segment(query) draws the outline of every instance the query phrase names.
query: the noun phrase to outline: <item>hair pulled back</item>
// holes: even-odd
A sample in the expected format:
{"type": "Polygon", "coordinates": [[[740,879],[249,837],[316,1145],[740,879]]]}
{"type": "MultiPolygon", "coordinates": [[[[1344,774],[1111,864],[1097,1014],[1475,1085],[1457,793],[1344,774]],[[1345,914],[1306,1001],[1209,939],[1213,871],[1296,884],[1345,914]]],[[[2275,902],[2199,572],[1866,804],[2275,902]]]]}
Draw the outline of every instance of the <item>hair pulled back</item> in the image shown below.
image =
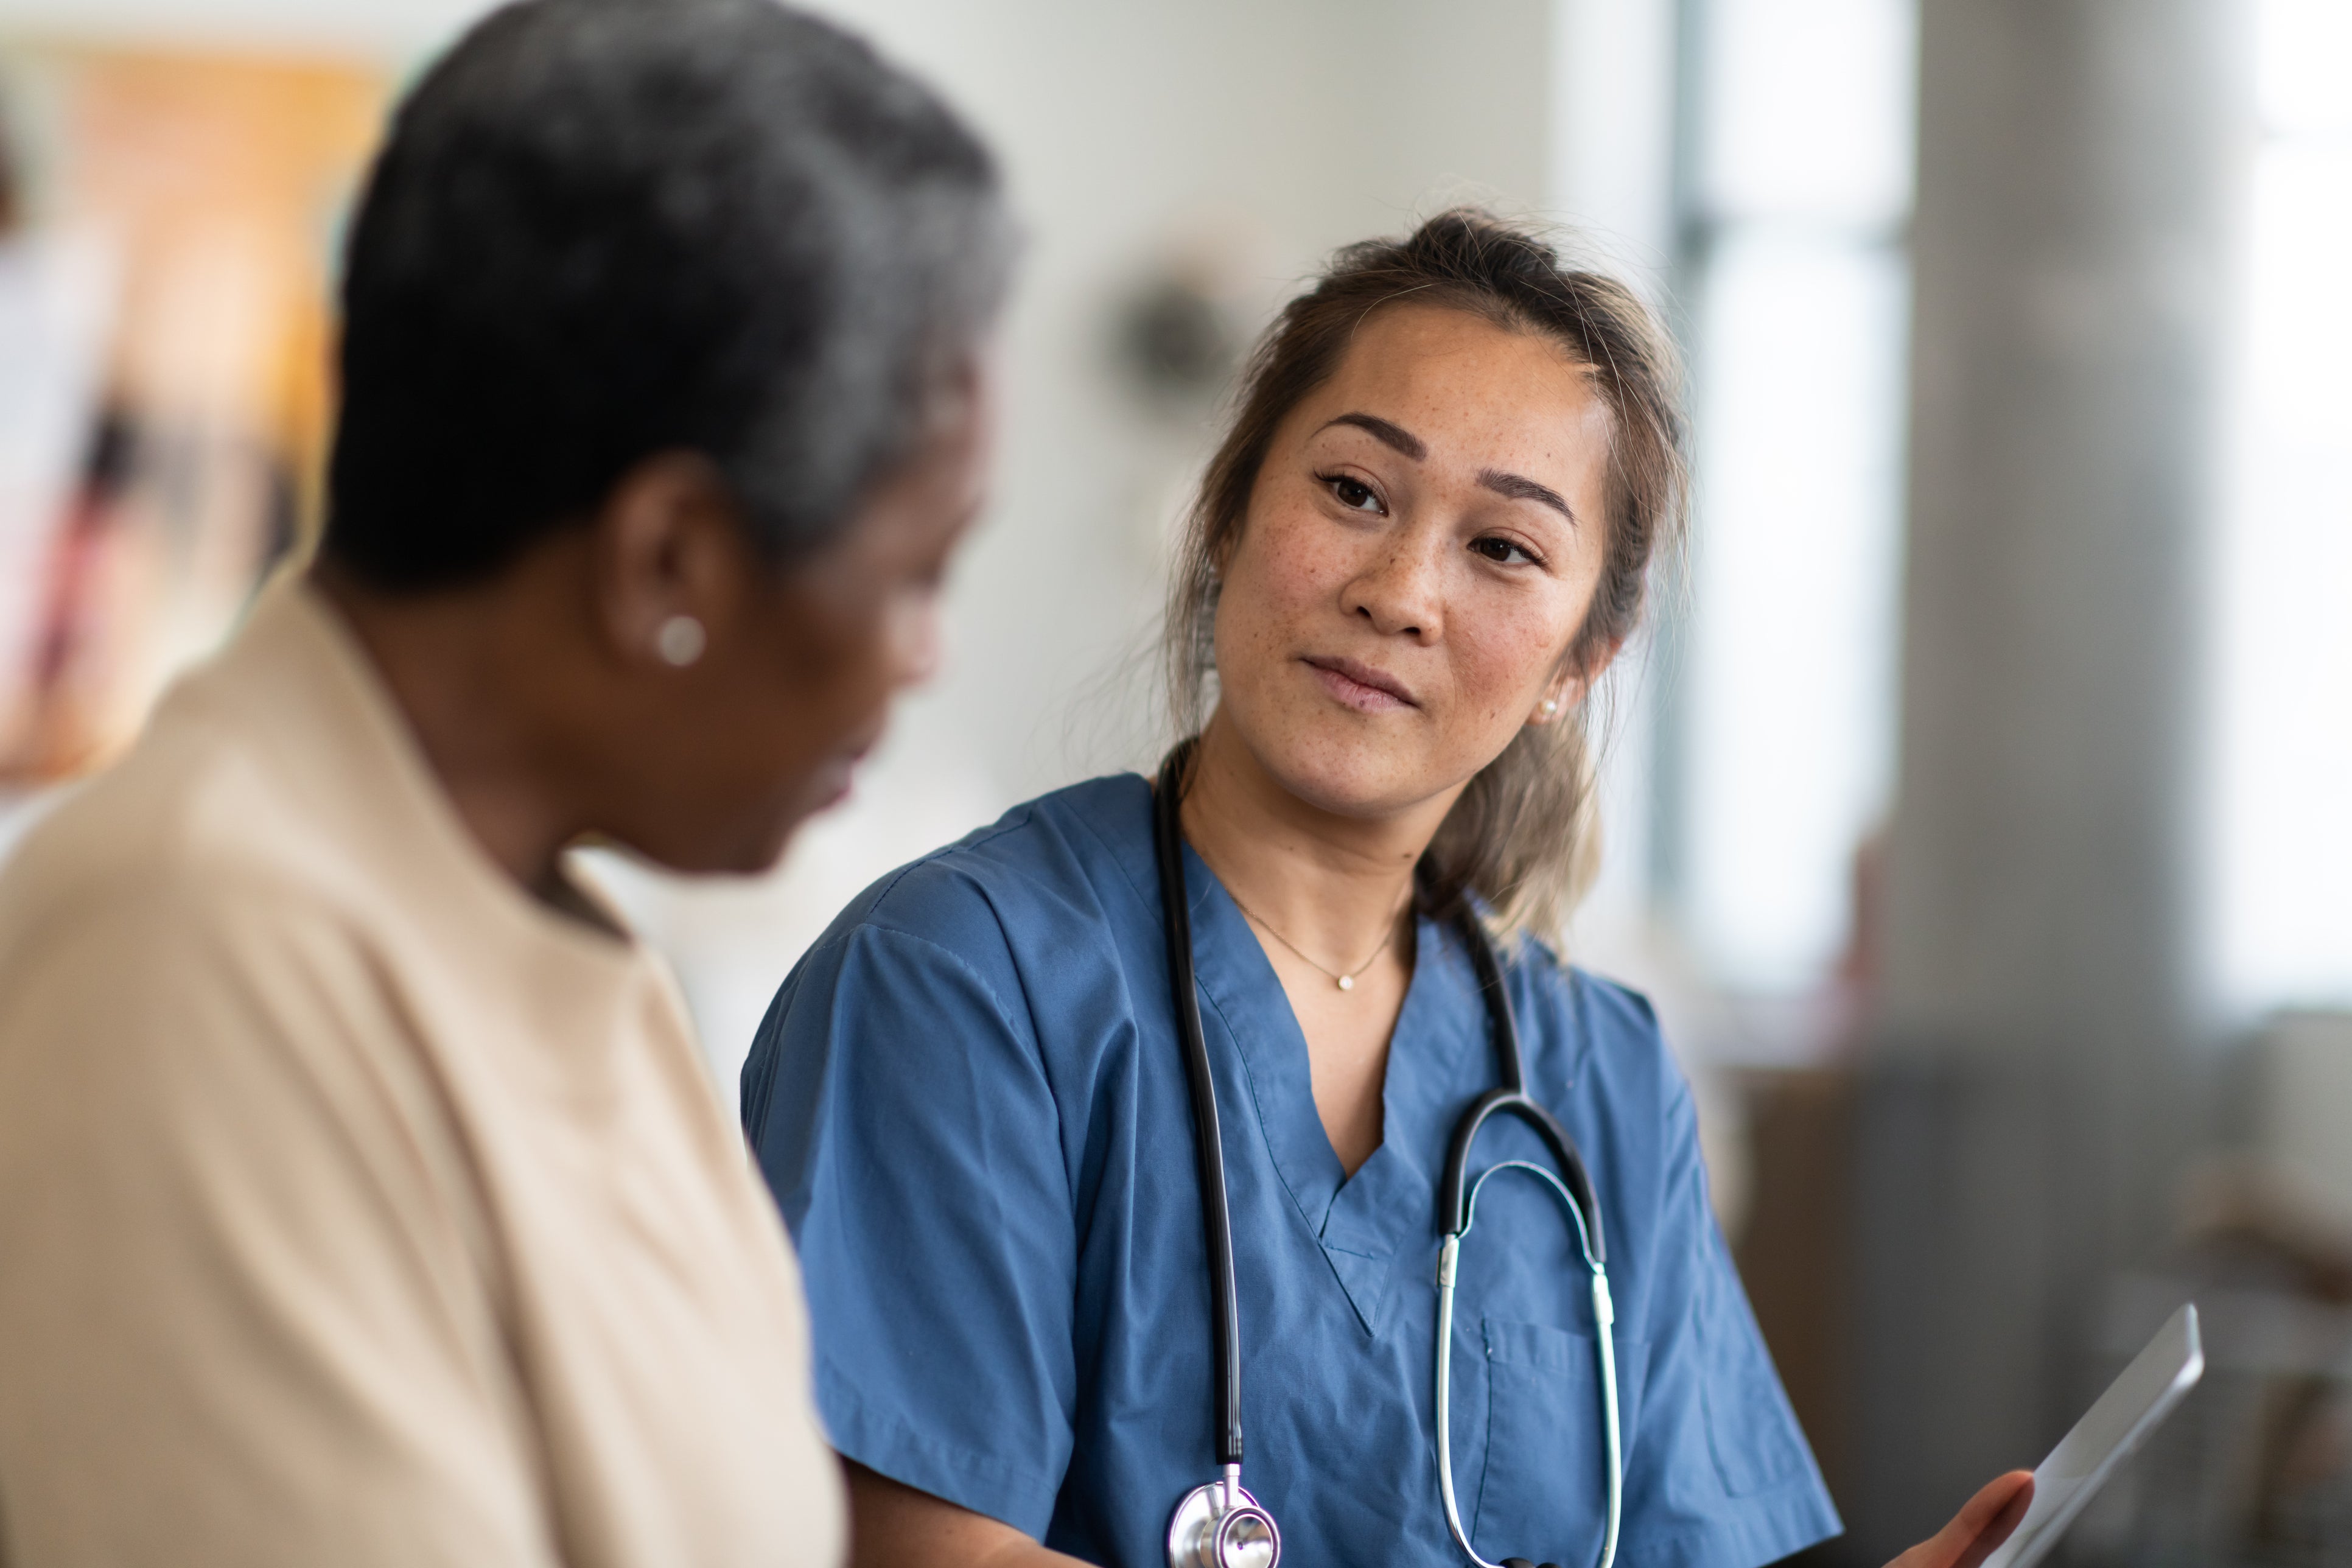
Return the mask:
{"type": "MultiPolygon", "coordinates": [[[[1244,529],[1250,497],[1276,429],[1297,405],[1335,374],[1357,330],[1374,310],[1402,302],[1461,310],[1505,328],[1553,341],[1586,369],[1609,417],[1604,563],[1587,616],[1563,657],[1566,668],[1594,676],[1640,623],[1653,557],[1679,541],[1688,486],[1678,360],[1654,313],[1629,289],[1608,276],[1567,266],[1538,230],[1465,206],[1433,216],[1405,238],[1370,240],[1342,248],[1313,286],[1284,308],[1251,355],[1237,392],[1233,424],[1207,467],[1175,557],[1164,647],[1171,709],[1181,733],[1198,732],[1209,710],[1220,570],[1244,529]]],[[[1522,727],[1500,754],[1472,778],[1426,851],[1418,872],[1423,903],[1441,911],[1473,898],[1503,929],[1556,932],[1599,867],[1590,701],[1555,724],[1522,727]]]]}

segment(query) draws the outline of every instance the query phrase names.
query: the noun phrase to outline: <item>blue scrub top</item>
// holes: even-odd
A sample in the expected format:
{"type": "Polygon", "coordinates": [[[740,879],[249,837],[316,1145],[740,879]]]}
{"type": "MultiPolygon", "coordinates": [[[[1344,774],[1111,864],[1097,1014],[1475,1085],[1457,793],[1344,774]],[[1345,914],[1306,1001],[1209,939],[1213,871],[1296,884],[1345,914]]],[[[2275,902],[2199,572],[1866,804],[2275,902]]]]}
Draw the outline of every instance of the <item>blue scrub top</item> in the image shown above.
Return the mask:
{"type": "MultiPolygon", "coordinates": [[[[800,1250],[813,1319],[818,1405],[836,1447],[876,1471],[1013,1525],[1079,1559],[1131,1568],[1164,1563],[1168,1516],[1183,1491],[1215,1476],[1209,1293],[1189,1099],[1170,997],[1145,780],[1127,774],[1059,791],[887,878],[853,902],[782,986],[743,1071],[744,1122],[800,1250]]],[[[1427,919],[1388,1058],[1383,1145],[1348,1179],[1318,1119],[1303,1036],[1264,952],[1221,884],[1186,851],[1202,1022],[1215,1073],[1236,1246],[1248,1487],[1276,1518],[1294,1568],[1458,1562],[1441,1511],[1432,1425],[1438,1176],[1452,1128],[1467,1103],[1498,1079],[1486,1015],[1459,936],[1427,919]]],[[[1591,1167],[1606,1224],[1625,1450],[1622,1563],[1754,1568],[1840,1529],[1710,1213],[1690,1097],[1644,1001],[1521,942],[1508,966],[1531,1091],[1560,1117],[1591,1167]]],[[[1464,1251],[1454,1354],[1454,1466],[1465,1523],[1483,1555],[1590,1563],[1601,1540],[1605,1476],[1588,1275],[1559,1205],[1534,1179],[1506,1173],[1487,1187],[1464,1251]]],[[[1473,1166],[1545,1154],[1531,1132],[1501,1118],[1483,1134],[1473,1166]]]]}

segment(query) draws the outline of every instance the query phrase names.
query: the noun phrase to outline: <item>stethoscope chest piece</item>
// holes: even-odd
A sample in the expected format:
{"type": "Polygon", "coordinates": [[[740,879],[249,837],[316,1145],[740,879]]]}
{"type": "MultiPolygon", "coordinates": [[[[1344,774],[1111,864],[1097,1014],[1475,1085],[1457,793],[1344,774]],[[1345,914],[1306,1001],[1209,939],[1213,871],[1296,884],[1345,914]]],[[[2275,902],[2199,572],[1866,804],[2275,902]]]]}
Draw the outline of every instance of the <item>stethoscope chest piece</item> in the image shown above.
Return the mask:
{"type": "Polygon", "coordinates": [[[1197,1486],[1180,1501],[1171,1521],[1167,1556],[1171,1568],[1276,1568],[1280,1558],[1280,1533],[1270,1514],[1231,1479],[1197,1486]]]}

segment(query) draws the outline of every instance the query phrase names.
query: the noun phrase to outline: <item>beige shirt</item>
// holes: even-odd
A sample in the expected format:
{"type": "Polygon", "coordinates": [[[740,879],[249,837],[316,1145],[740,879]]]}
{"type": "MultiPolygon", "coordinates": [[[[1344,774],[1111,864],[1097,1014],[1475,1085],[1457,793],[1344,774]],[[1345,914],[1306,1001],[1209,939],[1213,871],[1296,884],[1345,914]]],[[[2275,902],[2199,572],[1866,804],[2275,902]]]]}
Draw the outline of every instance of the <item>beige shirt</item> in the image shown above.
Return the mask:
{"type": "Polygon", "coordinates": [[[528,899],[467,837],[358,645],[315,592],[291,581],[274,587],[230,648],[172,692],[132,753],[40,825],[0,879],[0,1553],[11,1568],[64,1564],[832,1565],[845,1546],[842,1483],[814,1417],[800,1279],[774,1209],[706,1079],[672,984],[643,948],[528,899]]]}

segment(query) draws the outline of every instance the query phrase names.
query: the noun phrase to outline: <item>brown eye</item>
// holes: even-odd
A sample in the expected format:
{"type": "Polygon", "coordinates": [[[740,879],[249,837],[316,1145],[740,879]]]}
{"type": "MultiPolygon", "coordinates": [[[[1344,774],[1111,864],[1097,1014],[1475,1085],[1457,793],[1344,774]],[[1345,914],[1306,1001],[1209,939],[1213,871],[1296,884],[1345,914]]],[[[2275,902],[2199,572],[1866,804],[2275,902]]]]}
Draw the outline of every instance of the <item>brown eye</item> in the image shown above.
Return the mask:
{"type": "Polygon", "coordinates": [[[1509,565],[1517,562],[1535,563],[1536,557],[1523,546],[1513,541],[1496,536],[1486,536],[1474,541],[1470,548],[1496,563],[1509,565]]]}
{"type": "Polygon", "coordinates": [[[1331,478],[1328,482],[1336,498],[1345,506],[1351,510],[1379,510],[1378,496],[1366,485],[1349,477],[1342,475],[1331,478]]]}

